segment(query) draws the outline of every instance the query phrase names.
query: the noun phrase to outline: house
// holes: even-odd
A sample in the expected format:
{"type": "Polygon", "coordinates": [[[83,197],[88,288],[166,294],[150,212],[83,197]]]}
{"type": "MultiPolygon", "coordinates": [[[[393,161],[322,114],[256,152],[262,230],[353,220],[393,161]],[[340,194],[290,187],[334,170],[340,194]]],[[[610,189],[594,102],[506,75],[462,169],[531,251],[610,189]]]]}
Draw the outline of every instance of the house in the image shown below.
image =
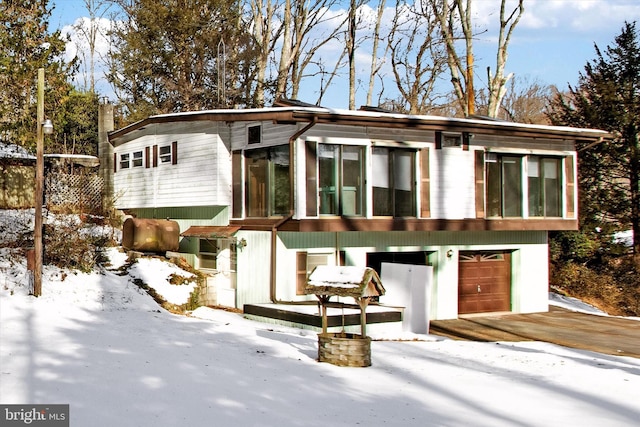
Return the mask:
{"type": "Polygon", "coordinates": [[[548,311],[548,231],[578,229],[576,140],[596,142],[609,135],[599,130],[532,125],[473,118],[464,119],[396,114],[368,108],[349,112],[282,101],[274,107],[258,109],[199,111],[153,116],[108,134],[112,149],[113,183],[117,209],[141,218],[170,218],[181,224],[180,254],[198,269],[209,273],[216,303],[245,309],[254,304],[295,304],[315,300],[303,291],[308,274],[318,265],[368,266],[378,271],[389,298],[398,298],[393,281],[416,284],[405,289],[429,289],[402,297],[416,308],[424,305],[430,319],[450,319],[466,313],[491,312],[526,313],[548,311]]]}

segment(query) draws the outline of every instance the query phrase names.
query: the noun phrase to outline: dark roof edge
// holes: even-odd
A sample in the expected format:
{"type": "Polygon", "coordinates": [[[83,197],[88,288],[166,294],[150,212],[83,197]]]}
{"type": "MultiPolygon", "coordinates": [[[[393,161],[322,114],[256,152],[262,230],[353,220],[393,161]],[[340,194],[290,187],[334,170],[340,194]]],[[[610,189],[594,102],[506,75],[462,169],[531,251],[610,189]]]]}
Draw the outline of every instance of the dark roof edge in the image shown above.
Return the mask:
{"type": "Polygon", "coordinates": [[[451,118],[440,116],[413,115],[367,110],[345,110],[316,107],[295,106],[293,107],[275,107],[256,109],[243,109],[213,110],[166,114],[152,116],[115,131],[109,133],[109,140],[121,137],[129,133],[143,128],[148,125],[175,122],[204,121],[222,121],[226,122],[245,121],[272,121],[278,123],[295,123],[316,120],[318,124],[327,123],[357,126],[400,128],[426,130],[439,130],[457,132],[484,132],[491,133],[508,131],[519,135],[535,137],[570,137],[582,140],[610,139],[613,135],[601,130],[558,126],[538,125],[470,118],[451,118]]]}

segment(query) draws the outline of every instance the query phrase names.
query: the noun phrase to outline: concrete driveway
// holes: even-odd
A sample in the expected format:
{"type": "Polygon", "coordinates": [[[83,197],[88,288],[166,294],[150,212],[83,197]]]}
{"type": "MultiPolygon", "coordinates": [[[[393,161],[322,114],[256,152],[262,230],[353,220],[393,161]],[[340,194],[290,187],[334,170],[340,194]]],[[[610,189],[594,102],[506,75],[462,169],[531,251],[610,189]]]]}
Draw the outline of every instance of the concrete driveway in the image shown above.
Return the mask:
{"type": "Polygon", "coordinates": [[[460,340],[485,341],[542,341],[573,348],[593,351],[606,354],[640,358],[640,321],[614,317],[601,316],[575,312],[552,306],[549,312],[526,314],[494,314],[465,316],[459,319],[430,321],[430,333],[460,340]]]}

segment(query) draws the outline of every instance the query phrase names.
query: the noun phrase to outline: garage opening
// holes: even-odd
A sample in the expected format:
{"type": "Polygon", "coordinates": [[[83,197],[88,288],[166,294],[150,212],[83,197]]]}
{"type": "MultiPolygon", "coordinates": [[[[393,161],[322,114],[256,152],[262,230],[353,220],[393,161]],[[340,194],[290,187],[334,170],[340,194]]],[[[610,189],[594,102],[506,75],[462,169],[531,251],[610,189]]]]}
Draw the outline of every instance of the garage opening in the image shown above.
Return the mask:
{"type": "Polygon", "coordinates": [[[478,251],[474,252],[460,252],[459,259],[458,311],[459,314],[465,314],[489,312],[511,311],[511,253],[504,251],[478,251]]]}
{"type": "Polygon", "coordinates": [[[382,263],[391,263],[417,265],[428,265],[428,252],[424,251],[416,251],[412,252],[375,252],[367,253],[367,267],[373,268],[379,274],[381,274],[381,267],[382,263]]]}

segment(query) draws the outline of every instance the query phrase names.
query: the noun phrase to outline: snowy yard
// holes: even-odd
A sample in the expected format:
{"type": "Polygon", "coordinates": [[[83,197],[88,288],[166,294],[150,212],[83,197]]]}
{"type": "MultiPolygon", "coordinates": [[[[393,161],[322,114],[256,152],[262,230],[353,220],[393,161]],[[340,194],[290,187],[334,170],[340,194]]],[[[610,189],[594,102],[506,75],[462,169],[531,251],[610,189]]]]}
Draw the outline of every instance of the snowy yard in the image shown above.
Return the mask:
{"type": "MultiPolygon", "coordinates": [[[[373,341],[371,368],[346,368],[317,362],[317,336],[314,332],[252,322],[232,313],[200,307],[188,317],[167,313],[133,283],[133,276],[141,278],[170,300],[179,300],[189,293],[188,285],[178,287],[165,283],[172,267],[144,259],[124,277],[111,270],[90,274],[75,274],[47,268],[43,275],[43,295],[37,299],[27,294],[25,261],[6,248],[0,250],[0,404],[70,404],[71,426],[117,427],[134,426],[391,426],[636,426],[640,417],[640,360],[575,350],[539,342],[505,343],[458,342],[425,335],[414,341],[373,341]]],[[[114,249],[109,253],[116,269],[125,258],[114,249]]]]}

